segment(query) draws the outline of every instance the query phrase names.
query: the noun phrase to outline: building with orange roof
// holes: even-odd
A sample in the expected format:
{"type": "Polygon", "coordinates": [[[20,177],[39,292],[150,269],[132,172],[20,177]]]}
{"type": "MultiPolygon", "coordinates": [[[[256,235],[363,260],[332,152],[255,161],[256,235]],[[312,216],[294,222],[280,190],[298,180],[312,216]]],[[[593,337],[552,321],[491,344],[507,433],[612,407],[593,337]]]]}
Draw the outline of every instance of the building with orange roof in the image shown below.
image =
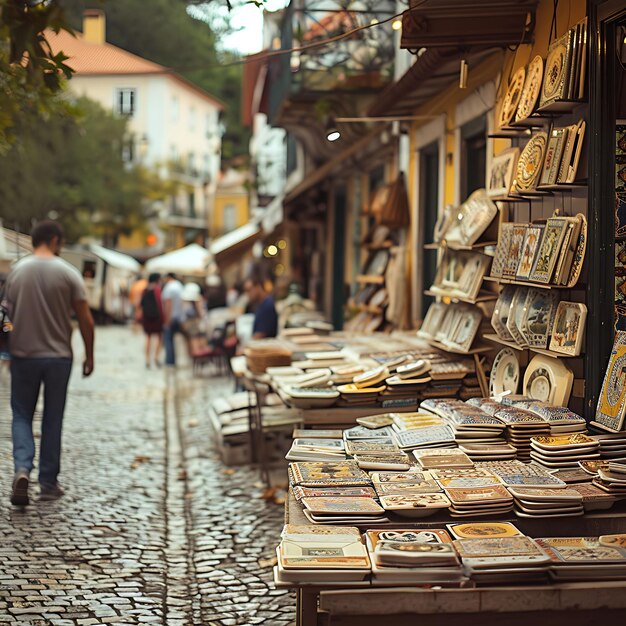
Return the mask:
{"type": "MultiPolygon", "coordinates": [[[[179,192],[160,208],[159,226],[168,232],[165,242],[162,237],[149,238],[155,253],[162,247],[177,247],[193,241],[205,244],[211,223],[221,159],[221,129],[220,116],[225,104],[168,68],[133,54],[106,41],[106,23],[104,11],[91,9],[84,12],[82,33],[46,33],[54,52],[63,51],[69,58],[66,62],[75,72],[69,84],[71,92],[96,101],[116,114],[127,116],[130,134],[124,148],[124,158],[130,163],[142,163],[157,170],[161,176],[179,183],[179,192]]],[[[126,247],[137,248],[149,246],[143,237],[126,243],[126,247]]]]}

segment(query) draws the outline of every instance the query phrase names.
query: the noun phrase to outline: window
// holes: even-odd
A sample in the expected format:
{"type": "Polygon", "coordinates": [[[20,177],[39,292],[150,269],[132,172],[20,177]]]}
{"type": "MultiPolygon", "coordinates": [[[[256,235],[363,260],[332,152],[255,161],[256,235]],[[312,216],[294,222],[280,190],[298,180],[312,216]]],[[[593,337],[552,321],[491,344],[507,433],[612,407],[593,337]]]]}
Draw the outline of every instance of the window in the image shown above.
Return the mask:
{"type": "Polygon", "coordinates": [[[136,90],[132,88],[125,88],[123,89],[117,89],[116,96],[116,110],[119,115],[123,115],[130,116],[134,115],[136,108],[136,90]]]}
{"type": "MultiPolygon", "coordinates": [[[[437,219],[439,206],[439,142],[435,141],[421,149],[419,153],[419,203],[422,226],[420,230],[425,243],[431,241],[437,219]]],[[[427,289],[434,281],[437,264],[437,250],[422,249],[422,285],[427,289]]],[[[422,315],[426,311],[429,305],[434,299],[428,296],[422,296],[422,315]]]]}
{"type": "Polygon", "coordinates": [[[211,172],[210,167],[210,155],[208,154],[204,154],[203,159],[203,174],[204,178],[208,180],[210,177],[211,172]]]}
{"type": "Polygon", "coordinates": [[[225,204],[223,212],[223,229],[225,233],[230,232],[236,228],[237,222],[237,217],[236,206],[233,204],[225,204]]]}
{"type": "Polygon", "coordinates": [[[193,177],[197,176],[199,174],[198,173],[196,169],[196,164],[195,155],[192,151],[188,155],[187,163],[188,169],[188,174],[193,177]]]}
{"type": "Polygon", "coordinates": [[[487,129],[486,116],[483,115],[465,124],[461,129],[461,200],[464,201],[471,193],[477,189],[485,187],[486,178],[487,144],[487,129]]]}
{"type": "Polygon", "coordinates": [[[179,101],[177,96],[172,96],[171,101],[171,121],[174,122],[178,121],[179,113],[179,101]]]}
{"type": "Polygon", "coordinates": [[[129,136],[131,137],[126,138],[122,146],[122,160],[126,163],[132,163],[135,158],[135,145],[134,136],[129,136]]]}
{"type": "Polygon", "coordinates": [[[190,106],[188,124],[190,132],[191,131],[195,130],[196,122],[196,111],[195,107],[191,107],[190,106]]]}
{"type": "Polygon", "coordinates": [[[195,196],[195,192],[193,191],[189,191],[188,194],[188,213],[189,217],[195,218],[196,216],[195,196]]]}

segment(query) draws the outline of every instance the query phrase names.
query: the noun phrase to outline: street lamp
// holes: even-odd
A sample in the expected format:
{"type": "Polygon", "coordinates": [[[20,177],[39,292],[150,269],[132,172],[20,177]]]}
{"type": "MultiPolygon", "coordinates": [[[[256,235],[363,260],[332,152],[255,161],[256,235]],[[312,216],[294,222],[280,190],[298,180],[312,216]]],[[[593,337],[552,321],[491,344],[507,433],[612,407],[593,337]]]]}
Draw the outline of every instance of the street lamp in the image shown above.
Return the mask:
{"type": "Polygon", "coordinates": [[[329,117],[328,121],[326,125],[326,139],[330,142],[334,142],[341,138],[341,134],[336,125],[334,117],[329,117]]]}

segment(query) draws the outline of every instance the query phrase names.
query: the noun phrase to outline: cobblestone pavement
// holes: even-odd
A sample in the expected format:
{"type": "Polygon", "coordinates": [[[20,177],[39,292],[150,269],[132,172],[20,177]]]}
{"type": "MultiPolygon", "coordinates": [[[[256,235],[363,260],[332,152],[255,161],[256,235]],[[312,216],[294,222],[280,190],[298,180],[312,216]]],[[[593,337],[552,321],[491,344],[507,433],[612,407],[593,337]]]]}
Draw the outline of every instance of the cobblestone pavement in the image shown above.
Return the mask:
{"type": "MultiPolygon", "coordinates": [[[[123,327],[106,327],[97,330],[96,371],[90,379],[81,379],[78,367],[74,367],[64,425],[64,449],[61,481],[67,494],[57,502],[37,502],[37,487],[31,483],[31,506],[22,509],[11,506],[8,498],[12,473],[7,376],[0,376],[0,472],[3,477],[0,498],[0,623],[65,626],[107,624],[161,624],[169,626],[253,625],[287,626],[294,617],[294,597],[271,586],[271,564],[283,519],[282,507],[261,500],[257,473],[247,468],[225,469],[212,445],[206,407],[212,396],[230,393],[230,382],[223,379],[191,379],[188,367],[170,371],[143,369],[142,337],[123,327]]],[[[40,427],[39,412],[35,419],[35,431],[40,427]]],[[[77,341],[77,357],[83,352],[77,341]]]]}

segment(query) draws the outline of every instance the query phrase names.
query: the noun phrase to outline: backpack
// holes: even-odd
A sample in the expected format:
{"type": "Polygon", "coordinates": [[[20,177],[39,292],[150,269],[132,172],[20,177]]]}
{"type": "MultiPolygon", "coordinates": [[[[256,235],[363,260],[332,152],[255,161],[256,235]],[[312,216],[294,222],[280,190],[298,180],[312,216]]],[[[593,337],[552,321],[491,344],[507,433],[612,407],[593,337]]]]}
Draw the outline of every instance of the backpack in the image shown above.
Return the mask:
{"type": "Polygon", "coordinates": [[[143,293],[140,303],[144,319],[160,319],[160,310],[155,291],[156,290],[148,288],[143,293]]]}

